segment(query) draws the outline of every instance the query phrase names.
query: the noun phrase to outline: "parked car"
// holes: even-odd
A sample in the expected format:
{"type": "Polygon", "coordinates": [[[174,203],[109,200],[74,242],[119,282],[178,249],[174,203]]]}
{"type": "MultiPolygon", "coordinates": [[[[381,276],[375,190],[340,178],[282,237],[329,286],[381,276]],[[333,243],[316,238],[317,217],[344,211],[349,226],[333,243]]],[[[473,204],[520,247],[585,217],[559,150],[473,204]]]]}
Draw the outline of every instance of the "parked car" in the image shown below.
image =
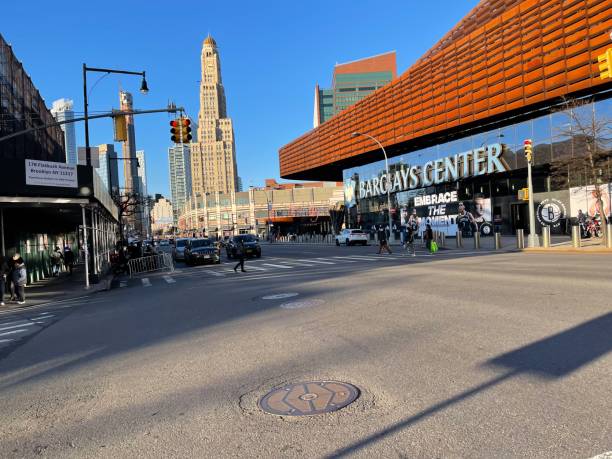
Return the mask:
{"type": "Polygon", "coordinates": [[[184,250],[184,257],[186,265],[194,265],[200,263],[213,263],[220,264],[220,252],[217,248],[212,240],[208,238],[196,238],[188,241],[184,250]]]}
{"type": "Polygon", "coordinates": [[[359,229],[344,229],[335,237],[335,241],[337,246],[344,244],[348,246],[357,244],[366,245],[368,244],[368,236],[363,230],[359,229]]]}
{"type": "Polygon", "coordinates": [[[227,257],[231,259],[237,257],[237,248],[239,243],[241,242],[244,244],[245,256],[250,257],[254,256],[260,259],[261,255],[261,247],[259,243],[259,239],[256,235],[249,234],[233,236],[226,244],[226,249],[227,257]]]}
{"type": "Polygon", "coordinates": [[[175,261],[184,261],[184,251],[187,244],[190,239],[191,238],[177,238],[173,252],[173,257],[175,261]]]}

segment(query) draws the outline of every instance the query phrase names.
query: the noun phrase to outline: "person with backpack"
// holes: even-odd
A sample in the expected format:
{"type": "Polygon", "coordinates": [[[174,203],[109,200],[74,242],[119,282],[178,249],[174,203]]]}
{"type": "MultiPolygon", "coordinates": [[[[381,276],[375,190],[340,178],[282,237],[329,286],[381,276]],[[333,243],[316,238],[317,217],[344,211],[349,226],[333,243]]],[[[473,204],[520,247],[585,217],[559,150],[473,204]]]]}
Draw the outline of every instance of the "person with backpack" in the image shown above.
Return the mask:
{"type": "Polygon", "coordinates": [[[237,272],[237,269],[240,265],[241,269],[241,272],[247,272],[244,268],[245,254],[245,250],[244,243],[241,239],[236,248],[236,255],[239,259],[238,263],[234,266],[234,271],[237,272]]]}
{"type": "Polygon", "coordinates": [[[12,280],[15,292],[17,303],[21,305],[25,303],[25,288],[27,281],[27,274],[24,261],[17,252],[13,257],[14,266],[12,272],[12,280]]]}
{"type": "Polygon", "coordinates": [[[55,249],[51,255],[52,271],[53,278],[58,276],[61,269],[61,264],[64,257],[62,252],[58,246],[56,246],[55,249]]]}

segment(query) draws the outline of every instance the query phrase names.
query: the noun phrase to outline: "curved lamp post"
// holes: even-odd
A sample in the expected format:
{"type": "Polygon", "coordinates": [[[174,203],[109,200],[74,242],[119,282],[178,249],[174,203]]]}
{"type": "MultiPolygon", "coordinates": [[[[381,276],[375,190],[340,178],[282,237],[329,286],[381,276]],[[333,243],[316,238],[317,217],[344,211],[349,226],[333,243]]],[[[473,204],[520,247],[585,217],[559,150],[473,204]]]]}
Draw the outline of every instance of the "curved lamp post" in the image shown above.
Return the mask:
{"type": "Polygon", "coordinates": [[[388,158],[385,150],[381,142],[371,135],[359,132],[354,132],[350,135],[353,137],[364,136],[374,141],[381,149],[383,153],[385,161],[386,175],[387,202],[388,208],[388,222],[390,235],[395,239],[395,236],[393,232],[392,218],[391,209],[391,201],[390,192],[391,188],[390,183],[390,174],[388,162],[388,158]]]}

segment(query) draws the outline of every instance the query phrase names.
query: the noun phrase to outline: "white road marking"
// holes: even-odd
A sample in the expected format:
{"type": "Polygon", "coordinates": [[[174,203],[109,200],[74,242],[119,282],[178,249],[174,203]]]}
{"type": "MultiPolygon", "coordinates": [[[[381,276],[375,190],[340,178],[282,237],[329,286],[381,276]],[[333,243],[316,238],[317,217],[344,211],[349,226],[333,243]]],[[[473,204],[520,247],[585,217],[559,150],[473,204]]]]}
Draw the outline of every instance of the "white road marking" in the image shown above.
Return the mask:
{"type": "Polygon", "coordinates": [[[2,323],[1,322],[0,326],[4,326],[16,324],[23,323],[27,323],[27,320],[19,320],[17,321],[8,322],[2,323]]]}
{"type": "Polygon", "coordinates": [[[252,264],[247,264],[249,265],[245,265],[246,268],[250,270],[263,271],[269,271],[265,268],[263,268],[251,265],[252,264]]]}
{"type": "Polygon", "coordinates": [[[0,333],[0,336],[4,336],[13,334],[26,332],[29,330],[25,329],[18,329],[20,330],[15,330],[2,333],[0,333]]]}
{"type": "Polygon", "coordinates": [[[33,322],[29,322],[27,323],[23,323],[23,324],[7,326],[2,328],[0,328],[0,331],[8,330],[17,328],[26,327],[34,325],[34,323],[33,322]]]}
{"type": "Polygon", "coordinates": [[[120,281],[120,288],[122,288],[127,287],[128,283],[127,281],[120,281]]]}
{"type": "Polygon", "coordinates": [[[320,259],[301,259],[297,261],[300,261],[318,264],[323,264],[332,265],[337,263],[329,261],[324,261],[320,259]]]}
{"type": "Polygon", "coordinates": [[[149,279],[147,278],[142,278],[141,280],[143,287],[151,287],[151,283],[149,279]]]}
{"type": "Polygon", "coordinates": [[[0,339],[0,343],[3,343],[15,341],[12,339],[0,339]]]}
{"type": "Polygon", "coordinates": [[[55,317],[55,315],[47,313],[43,314],[45,315],[40,315],[33,317],[34,320],[38,320],[55,317]]]}
{"type": "Polygon", "coordinates": [[[164,275],[163,277],[165,281],[169,284],[176,283],[176,281],[171,277],[167,275],[164,275]]]}
{"type": "Polygon", "coordinates": [[[296,261],[292,261],[286,260],[288,261],[282,261],[281,263],[291,264],[299,266],[303,266],[310,267],[315,266],[317,265],[302,262],[296,261]]]}
{"type": "Polygon", "coordinates": [[[292,269],[292,267],[291,266],[281,265],[267,263],[263,263],[264,266],[268,266],[278,268],[288,269],[292,269]]]}
{"type": "Polygon", "coordinates": [[[347,259],[347,257],[346,257],[337,256],[332,258],[337,259],[347,262],[352,263],[358,262],[357,261],[359,260],[355,260],[347,259]]]}
{"type": "Polygon", "coordinates": [[[219,272],[213,271],[203,271],[206,272],[208,274],[219,277],[225,277],[225,275],[219,272]]]}

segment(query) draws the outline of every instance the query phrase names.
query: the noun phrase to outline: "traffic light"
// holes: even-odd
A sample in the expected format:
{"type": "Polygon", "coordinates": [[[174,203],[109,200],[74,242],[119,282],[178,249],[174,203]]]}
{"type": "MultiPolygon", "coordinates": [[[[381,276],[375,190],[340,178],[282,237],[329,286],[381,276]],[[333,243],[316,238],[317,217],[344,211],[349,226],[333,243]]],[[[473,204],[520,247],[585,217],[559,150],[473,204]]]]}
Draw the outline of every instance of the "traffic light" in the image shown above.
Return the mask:
{"type": "Polygon", "coordinates": [[[185,143],[190,142],[192,138],[191,131],[191,122],[188,118],[184,117],[180,117],[170,122],[171,128],[171,140],[176,143],[185,143]]]}
{"type": "Polygon", "coordinates": [[[531,163],[532,161],[533,150],[532,149],[532,140],[527,138],[524,142],[524,151],[525,157],[528,163],[531,163]]]}
{"type": "Polygon", "coordinates": [[[612,78],[612,48],[608,48],[604,54],[598,56],[599,67],[600,73],[600,79],[612,78]]]}
{"type": "Polygon", "coordinates": [[[127,141],[128,136],[127,135],[127,121],[125,115],[118,115],[113,117],[114,129],[114,141],[118,142],[121,141],[127,141]]]}

